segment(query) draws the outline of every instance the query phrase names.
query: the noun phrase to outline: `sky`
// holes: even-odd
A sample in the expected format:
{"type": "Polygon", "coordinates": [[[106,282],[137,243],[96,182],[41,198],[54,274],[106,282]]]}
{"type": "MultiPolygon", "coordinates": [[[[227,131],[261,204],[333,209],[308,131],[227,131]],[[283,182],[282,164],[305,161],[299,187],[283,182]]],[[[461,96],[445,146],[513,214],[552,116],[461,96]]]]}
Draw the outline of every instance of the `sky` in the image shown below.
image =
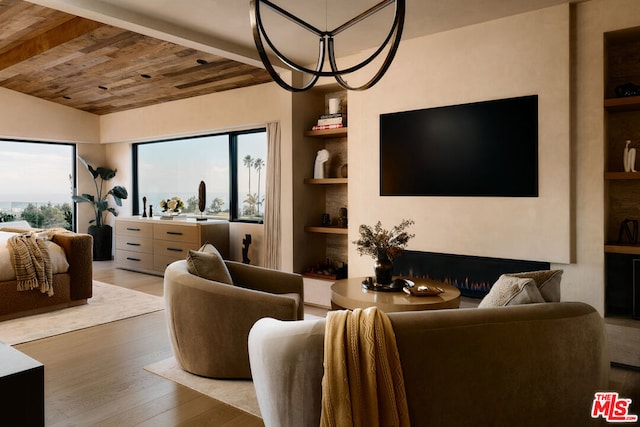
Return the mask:
{"type": "Polygon", "coordinates": [[[0,202],[16,201],[21,202],[51,202],[55,204],[69,201],[72,193],[71,182],[69,176],[72,172],[74,157],[73,145],[63,144],[31,143],[7,141],[0,141],[0,202]]]}

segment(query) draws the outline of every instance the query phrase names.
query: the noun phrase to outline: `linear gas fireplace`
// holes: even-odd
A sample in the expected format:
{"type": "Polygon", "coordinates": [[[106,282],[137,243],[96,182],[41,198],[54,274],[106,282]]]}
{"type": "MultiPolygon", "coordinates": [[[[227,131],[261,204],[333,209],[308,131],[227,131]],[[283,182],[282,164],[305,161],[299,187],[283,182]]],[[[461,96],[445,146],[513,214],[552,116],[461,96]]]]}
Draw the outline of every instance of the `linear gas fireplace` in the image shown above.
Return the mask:
{"type": "Polygon", "coordinates": [[[405,250],[400,257],[394,260],[394,274],[419,278],[428,278],[441,281],[457,287],[460,291],[461,295],[476,298],[482,298],[487,294],[500,275],[507,273],[512,273],[550,269],[550,263],[544,262],[495,258],[405,250]]]}

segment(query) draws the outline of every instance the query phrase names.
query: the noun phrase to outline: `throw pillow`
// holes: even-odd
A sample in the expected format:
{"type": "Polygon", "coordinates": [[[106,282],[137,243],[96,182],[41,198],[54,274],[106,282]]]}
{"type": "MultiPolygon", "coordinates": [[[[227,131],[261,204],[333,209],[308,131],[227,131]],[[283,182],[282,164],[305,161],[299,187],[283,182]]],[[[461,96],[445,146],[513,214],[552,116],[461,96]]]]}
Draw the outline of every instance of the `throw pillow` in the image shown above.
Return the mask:
{"type": "Polygon", "coordinates": [[[203,252],[207,253],[216,254],[220,255],[218,250],[211,244],[207,242],[206,241],[198,250],[199,252],[203,252]]]}
{"type": "Polygon", "coordinates": [[[563,270],[541,270],[543,271],[538,271],[510,274],[512,276],[522,278],[530,278],[535,281],[538,289],[546,302],[560,302],[560,284],[563,270]]]}
{"type": "Polygon", "coordinates": [[[228,284],[234,284],[222,257],[217,249],[212,244],[206,244],[197,251],[190,249],[187,258],[187,265],[189,273],[210,280],[228,284]]]}
{"type": "Polygon", "coordinates": [[[520,278],[502,274],[494,284],[489,292],[483,299],[477,308],[498,307],[522,304],[537,303],[545,302],[537,288],[535,280],[528,278],[520,278]]]}

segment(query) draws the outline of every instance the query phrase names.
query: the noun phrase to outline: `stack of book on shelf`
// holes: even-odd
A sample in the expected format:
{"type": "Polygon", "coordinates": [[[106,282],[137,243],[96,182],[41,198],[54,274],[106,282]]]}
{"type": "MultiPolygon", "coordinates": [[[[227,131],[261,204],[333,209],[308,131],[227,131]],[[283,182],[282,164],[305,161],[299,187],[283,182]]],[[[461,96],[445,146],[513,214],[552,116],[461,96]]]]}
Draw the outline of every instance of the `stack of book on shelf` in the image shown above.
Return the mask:
{"type": "Polygon", "coordinates": [[[316,125],[312,127],[312,130],[321,130],[342,128],[347,126],[346,121],[346,114],[340,113],[334,113],[332,114],[324,114],[320,116],[318,120],[316,125]]]}

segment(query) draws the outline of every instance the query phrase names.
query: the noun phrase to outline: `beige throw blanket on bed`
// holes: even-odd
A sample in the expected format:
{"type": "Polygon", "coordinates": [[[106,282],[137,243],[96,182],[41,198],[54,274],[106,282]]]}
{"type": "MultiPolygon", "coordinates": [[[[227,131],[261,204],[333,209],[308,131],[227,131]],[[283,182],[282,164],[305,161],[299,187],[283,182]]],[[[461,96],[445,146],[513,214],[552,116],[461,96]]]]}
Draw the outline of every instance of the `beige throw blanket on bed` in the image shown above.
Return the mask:
{"type": "Polygon", "coordinates": [[[54,292],[53,287],[53,274],[51,262],[48,250],[45,241],[51,240],[54,234],[68,231],[63,229],[52,229],[39,232],[33,231],[20,234],[13,236],[6,242],[11,255],[11,261],[15,270],[17,283],[17,290],[22,291],[38,289],[42,292],[52,296],[54,292]]]}
{"type": "Polygon", "coordinates": [[[364,309],[333,311],[328,313],[326,323],[324,353],[324,376],[322,382],[322,408],[320,425],[324,427],[343,426],[410,426],[402,371],[394,334],[391,323],[386,314],[374,307],[364,309]]]}

